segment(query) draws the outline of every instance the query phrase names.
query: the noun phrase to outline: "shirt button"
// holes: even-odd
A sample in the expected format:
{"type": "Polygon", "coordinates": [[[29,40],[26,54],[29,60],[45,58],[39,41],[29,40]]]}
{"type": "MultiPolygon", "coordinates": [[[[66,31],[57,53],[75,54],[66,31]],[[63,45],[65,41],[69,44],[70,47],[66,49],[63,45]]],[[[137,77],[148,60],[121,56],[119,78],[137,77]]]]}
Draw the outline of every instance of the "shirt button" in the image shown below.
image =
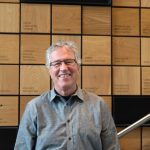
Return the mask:
{"type": "Polygon", "coordinates": [[[69,137],[69,140],[71,140],[71,137],[69,137]]]}
{"type": "Polygon", "coordinates": [[[68,124],[70,121],[71,120],[67,120],[68,124]]]}

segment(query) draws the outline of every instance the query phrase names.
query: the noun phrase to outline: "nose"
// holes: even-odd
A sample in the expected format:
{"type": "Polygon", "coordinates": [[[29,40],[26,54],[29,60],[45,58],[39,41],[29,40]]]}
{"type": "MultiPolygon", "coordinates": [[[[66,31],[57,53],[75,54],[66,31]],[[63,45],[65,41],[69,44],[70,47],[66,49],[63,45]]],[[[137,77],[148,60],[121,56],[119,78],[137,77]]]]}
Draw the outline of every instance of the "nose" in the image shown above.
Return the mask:
{"type": "Polygon", "coordinates": [[[66,62],[62,62],[60,66],[60,69],[63,70],[67,69],[68,68],[66,64],[64,63],[66,62]]]}

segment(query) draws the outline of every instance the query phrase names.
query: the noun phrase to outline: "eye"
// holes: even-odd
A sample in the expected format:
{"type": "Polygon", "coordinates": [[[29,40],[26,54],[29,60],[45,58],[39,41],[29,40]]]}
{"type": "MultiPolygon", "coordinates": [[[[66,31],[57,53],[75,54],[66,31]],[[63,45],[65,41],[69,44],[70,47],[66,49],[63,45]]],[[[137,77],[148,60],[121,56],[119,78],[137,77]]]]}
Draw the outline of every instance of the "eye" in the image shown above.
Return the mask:
{"type": "Polygon", "coordinates": [[[59,62],[55,62],[54,65],[55,66],[60,66],[61,64],[61,62],[57,61],[59,62]]]}
{"type": "Polygon", "coordinates": [[[64,61],[66,65],[71,65],[75,63],[75,60],[73,59],[68,59],[64,61]]]}
{"type": "Polygon", "coordinates": [[[65,63],[67,64],[71,64],[75,61],[70,60],[66,60],[65,63]]]}
{"type": "Polygon", "coordinates": [[[58,60],[50,63],[50,66],[59,67],[62,65],[63,62],[64,64],[69,66],[70,64],[70,66],[75,64],[76,63],[75,59],[67,59],[65,60],[58,60]]]}
{"type": "Polygon", "coordinates": [[[56,67],[61,65],[61,61],[53,61],[55,62],[51,62],[50,65],[51,66],[55,66],[56,67]]]}

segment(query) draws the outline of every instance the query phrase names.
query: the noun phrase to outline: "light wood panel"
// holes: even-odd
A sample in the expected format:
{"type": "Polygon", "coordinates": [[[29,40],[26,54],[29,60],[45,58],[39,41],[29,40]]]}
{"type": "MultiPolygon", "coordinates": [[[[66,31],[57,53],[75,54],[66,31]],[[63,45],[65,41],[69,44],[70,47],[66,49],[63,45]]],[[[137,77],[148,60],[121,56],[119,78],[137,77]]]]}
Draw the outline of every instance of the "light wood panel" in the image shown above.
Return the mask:
{"type": "Polygon", "coordinates": [[[150,9],[141,9],[141,35],[144,36],[150,36],[150,21],[149,17],[150,15],[150,9]]]}
{"type": "Polygon", "coordinates": [[[39,65],[38,66],[32,65],[34,66],[30,65],[22,65],[20,69],[20,94],[23,95],[38,95],[45,91],[49,90],[50,88],[50,84],[48,71],[45,66],[39,65]]]}
{"type": "Polygon", "coordinates": [[[0,63],[7,64],[18,64],[19,62],[19,35],[13,34],[15,35],[11,34],[0,34],[0,63]]]}
{"type": "Polygon", "coordinates": [[[19,6],[21,5],[17,4],[1,3],[0,4],[0,32],[4,32],[8,33],[6,32],[18,33],[19,31],[19,9],[20,7],[19,6]]]}
{"type": "Polygon", "coordinates": [[[112,40],[112,56],[113,64],[116,65],[140,65],[140,38],[136,37],[113,37],[112,40]]]}
{"type": "Polygon", "coordinates": [[[136,7],[139,7],[140,5],[140,0],[112,0],[112,5],[115,6],[125,6],[134,7],[132,6],[136,7]]]}
{"type": "Polygon", "coordinates": [[[149,150],[150,148],[150,127],[143,127],[142,130],[142,150],[149,150]]]}
{"type": "Polygon", "coordinates": [[[44,4],[27,4],[23,3],[25,4],[21,4],[21,32],[38,33],[50,33],[50,27],[51,23],[50,19],[51,13],[50,9],[50,5],[44,4]]]}
{"type": "Polygon", "coordinates": [[[77,5],[52,5],[52,32],[55,33],[65,33],[80,34],[81,32],[81,6],[77,5]]]}
{"type": "Polygon", "coordinates": [[[86,6],[83,6],[83,34],[91,34],[106,35],[110,35],[111,33],[111,8],[107,7],[101,7],[91,6],[93,7],[89,6],[90,7],[86,6]]]}
{"type": "Polygon", "coordinates": [[[35,35],[27,34],[23,35],[22,33],[21,38],[21,63],[24,64],[45,64],[45,56],[46,50],[50,45],[50,36],[48,35],[35,35]]]}
{"type": "Polygon", "coordinates": [[[140,67],[133,67],[119,66],[121,67],[118,66],[114,67],[113,68],[113,94],[116,95],[140,95],[140,67]]]}
{"type": "MultiPolygon", "coordinates": [[[[140,128],[136,128],[138,129],[134,130],[131,132],[127,134],[119,139],[120,145],[120,149],[123,150],[141,150],[141,135],[140,128]]],[[[123,130],[123,128],[118,128],[117,127],[118,131],[123,130]]]]}
{"type": "Polygon", "coordinates": [[[0,96],[0,126],[17,126],[18,124],[18,96],[0,96]]]}
{"type": "Polygon", "coordinates": [[[111,93],[111,69],[110,67],[98,66],[83,66],[82,71],[83,75],[82,82],[83,88],[91,92],[93,92],[97,94],[98,95],[110,95],[111,93]]]}
{"type": "Polygon", "coordinates": [[[111,64],[111,40],[110,36],[83,36],[82,39],[82,63],[85,64],[100,64],[98,65],[102,64],[104,65],[108,64],[111,64]]]}
{"type": "Polygon", "coordinates": [[[19,86],[19,66],[15,65],[0,65],[0,94],[12,95],[19,94],[19,90],[18,92],[19,86]]]}
{"type": "Polygon", "coordinates": [[[150,1],[148,0],[141,0],[141,7],[150,7],[150,1]]]}
{"type": "Polygon", "coordinates": [[[141,38],[141,64],[145,66],[149,66],[150,64],[150,38],[141,38]]]}
{"type": "Polygon", "coordinates": [[[142,95],[150,95],[150,67],[142,67],[142,95]]]}
{"type": "Polygon", "coordinates": [[[135,36],[139,36],[139,8],[112,8],[112,34],[115,35],[120,35],[135,36]]]}

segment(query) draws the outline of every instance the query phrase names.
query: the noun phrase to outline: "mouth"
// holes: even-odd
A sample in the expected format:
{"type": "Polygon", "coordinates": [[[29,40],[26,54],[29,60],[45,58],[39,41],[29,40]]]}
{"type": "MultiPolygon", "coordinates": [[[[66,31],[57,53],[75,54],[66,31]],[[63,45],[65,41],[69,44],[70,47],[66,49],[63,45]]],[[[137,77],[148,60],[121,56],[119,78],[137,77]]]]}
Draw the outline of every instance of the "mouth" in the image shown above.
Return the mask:
{"type": "Polygon", "coordinates": [[[72,75],[68,73],[66,74],[67,73],[58,75],[59,78],[67,78],[71,76],[72,75]]]}

